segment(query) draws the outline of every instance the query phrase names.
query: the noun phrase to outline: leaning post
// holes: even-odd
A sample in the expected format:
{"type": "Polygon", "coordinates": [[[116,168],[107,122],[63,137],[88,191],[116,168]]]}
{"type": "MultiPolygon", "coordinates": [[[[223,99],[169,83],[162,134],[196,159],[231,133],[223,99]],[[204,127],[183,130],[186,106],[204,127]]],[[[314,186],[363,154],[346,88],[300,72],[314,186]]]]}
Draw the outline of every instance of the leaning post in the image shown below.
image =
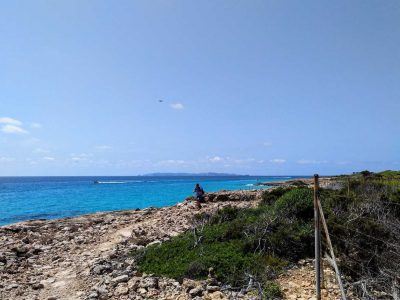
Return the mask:
{"type": "Polygon", "coordinates": [[[321,246],[320,223],[320,218],[318,202],[319,177],[319,175],[315,173],[314,178],[314,215],[315,237],[315,269],[316,291],[316,299],[321,300],[321,251],[320,246],[321,246]]]}

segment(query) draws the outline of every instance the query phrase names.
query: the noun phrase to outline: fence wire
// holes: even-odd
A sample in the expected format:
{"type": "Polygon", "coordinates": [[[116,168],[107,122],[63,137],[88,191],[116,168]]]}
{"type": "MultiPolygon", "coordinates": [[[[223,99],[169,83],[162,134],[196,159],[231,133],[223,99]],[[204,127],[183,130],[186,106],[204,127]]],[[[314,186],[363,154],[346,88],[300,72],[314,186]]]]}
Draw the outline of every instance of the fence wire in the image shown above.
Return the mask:
{"type": "MultiPolygon", "coordinates": [[[[329,236],[333,238],[332,242],[335,249],[335,254],[338,259],[339,267],[345,275],[341,277],[347,290],[355,290],[361,299],[375,300],[376,299],[387,299],[400,300],[400,236],[393,234],[394,230],[400,231],[400,224],[399,220],[385,214],[385,210],[387,211],[393,207],[400,207],[400,203],[396,203],[387,201],[380,201],[376,203],[376,215],[364,213],[348,222],[338,223],[330,219],[328,223],[328,227],[333,227],[348,234],[344,237],[330,229],[329,236]],[[385,229],[390,226],[393,232],[389,234],[387,239],[381,236],[374,236],[358,227],[352,229],[353,223],[359,219],[365,219],[382,225],[385,229]],[[373,243],[372,241],[378,242],[376,246],[369,247],[368,242],[373,243]],[[361,235],[365,240],[359,240],[361,235]],[[334,244],[340,244],[340,247],[334,244]]],[[[326,247],[326,239],[323,239],[323,243],[326,247]]],[[[372,207],[366,207],[367,212],[372,207]]],[[[321,200],[321,195],[318,196],[320,202],[321,200]]],[[[373,206],[373,202],[367,204],[373,206]]]]}

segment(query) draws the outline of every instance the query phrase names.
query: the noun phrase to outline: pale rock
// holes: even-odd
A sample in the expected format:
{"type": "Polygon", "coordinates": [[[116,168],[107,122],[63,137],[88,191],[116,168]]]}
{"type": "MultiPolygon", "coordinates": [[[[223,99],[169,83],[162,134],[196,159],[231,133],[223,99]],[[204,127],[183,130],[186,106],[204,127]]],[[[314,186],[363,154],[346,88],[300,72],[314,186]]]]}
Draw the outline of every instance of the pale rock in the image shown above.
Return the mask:
{"type": "Polygon", "coordinates": [[[122,283],[118,284],[114,292],[114,295],[118,297],[119,296],[128,294],[129,291],[128,286],[126,283],[122,283]]]}
{"type": "Polygon", "coordinates": [[[127,282],[129,278],[129,276],[127,275],[123,275],[116,277],[111,280],[114,283],[119,284],[117,283],[127,282]]]}
{"type": "Polygon", "coordinates": [[[131,278],[128,282],[128,286],[129,290],[136,290],[139,286],[141,278],[139,277],[135,277],[131,278]]]}
{"type": "Polygon", "coordinates": [[[158,245],[162,243],[160,240],[156,240],[154,241],[153,241],[147,244],[146,247],[153,246],[154,245],[158,245]]]}
{"type": "Polygon", "coordinates": [[[142,279],[139,285],[140,287],[147,288],[157,288],[158,286],[158,278],[154,277],[147,277],[143,279],[142,279]]]}
{"type": "Polygon", "coordinates": [[[223,293],[219,291],[215,291],[215,292],[207,294],[204,299],[205,300],[223,300],[228,299],[223,293]]]}

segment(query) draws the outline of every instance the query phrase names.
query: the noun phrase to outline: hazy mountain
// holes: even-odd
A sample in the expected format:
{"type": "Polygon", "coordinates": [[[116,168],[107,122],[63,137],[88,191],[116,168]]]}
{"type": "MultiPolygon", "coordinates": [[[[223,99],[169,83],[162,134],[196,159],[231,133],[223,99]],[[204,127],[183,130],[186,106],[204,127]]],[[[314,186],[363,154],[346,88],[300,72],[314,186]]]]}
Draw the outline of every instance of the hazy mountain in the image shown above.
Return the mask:
{"type": "Polygon", "coordinates": [[[216,177],[220,177],[225,176],[223,177],[230,176],[250,176],[248,175],[243,175],[235,174],[223,173],[207,172],[205,173],[152,173],[141,175],[144,176],[205,176],[216,177]]]}

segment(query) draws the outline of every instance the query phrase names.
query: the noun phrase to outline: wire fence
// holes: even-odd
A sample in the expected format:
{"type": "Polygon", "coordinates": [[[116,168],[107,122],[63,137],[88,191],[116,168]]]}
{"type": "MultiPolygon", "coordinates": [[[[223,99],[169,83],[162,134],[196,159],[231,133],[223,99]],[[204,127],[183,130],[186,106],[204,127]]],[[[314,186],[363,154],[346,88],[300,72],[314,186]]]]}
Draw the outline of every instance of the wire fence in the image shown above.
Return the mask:
{"type": "MultiPolygon", "coordinates": [[[[381,299],[400,300],[400,220],[393,217],[391,208],[400,209],[400,204],[383,200],[367,202],[363,207],[354,210],[352,218],[345,220],[338,218],[329,218],[328,223],[325,219],[325,213],[334,214],[336,212],[324,211],[323,206],[325,200],[319,189],[319,177],[315,174],[314,181],[314,205],[316,220],[315,225],[316,243],[315,258],[316,278],[316,292],[317,300],[321,299],[321,278],[323,278],[320,261],[323,250],[330,253],[324,255],[335,270],[338,284],[342,292],[342,299],[366,299],[370,300],[381,299]],[[373,229],[383,233],[380,235],[372,235],[373,229]],[[317,245],[319,239],[323,242],[320,242],[322,249],[317,245]],[[322,230],[326,235],[321,235],[322,230]]],[[[368,189],[366,197],[375,198],[373,189],[368,189]]],[[[347,187],[349,198],[351,193],[350,182],[347,187]]]]}

